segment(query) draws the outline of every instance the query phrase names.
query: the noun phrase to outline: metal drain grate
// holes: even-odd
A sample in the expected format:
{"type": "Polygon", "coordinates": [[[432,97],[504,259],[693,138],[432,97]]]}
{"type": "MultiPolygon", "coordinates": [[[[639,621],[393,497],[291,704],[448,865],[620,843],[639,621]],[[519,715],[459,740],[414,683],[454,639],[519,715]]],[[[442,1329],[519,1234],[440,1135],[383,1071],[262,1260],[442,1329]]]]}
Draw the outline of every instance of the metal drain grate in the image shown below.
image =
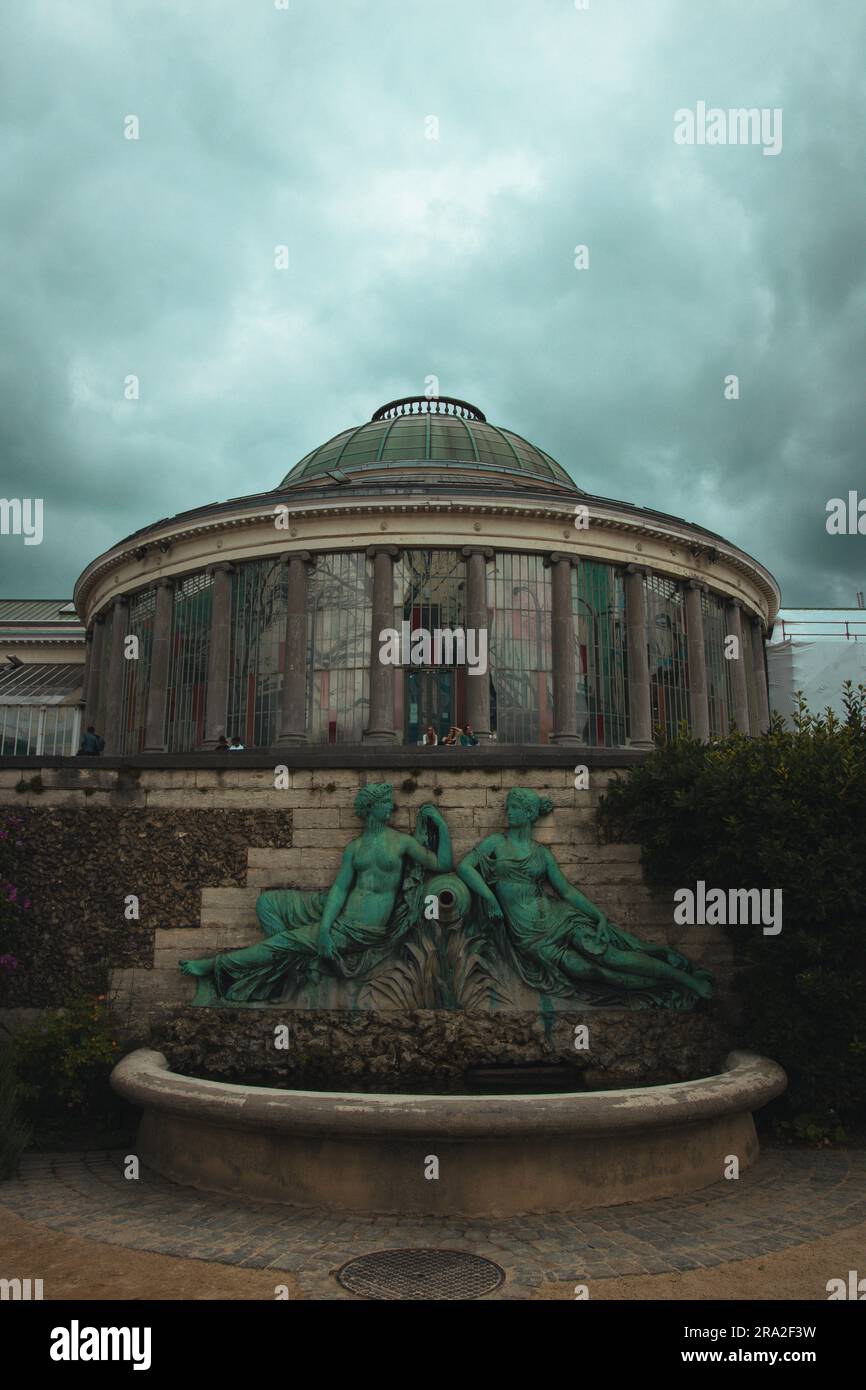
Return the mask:
{"type": "Polygon", "coordinates": [[[351,1260],[337,1272],[337,1280],[346,1289],[367,1299],[380,1300],[471,1300],[492,1292],[504,1282],[504,1270],[488,1259],[454,1250],[421,1248],[390,1250],[375,1252],[351,1260]]]}

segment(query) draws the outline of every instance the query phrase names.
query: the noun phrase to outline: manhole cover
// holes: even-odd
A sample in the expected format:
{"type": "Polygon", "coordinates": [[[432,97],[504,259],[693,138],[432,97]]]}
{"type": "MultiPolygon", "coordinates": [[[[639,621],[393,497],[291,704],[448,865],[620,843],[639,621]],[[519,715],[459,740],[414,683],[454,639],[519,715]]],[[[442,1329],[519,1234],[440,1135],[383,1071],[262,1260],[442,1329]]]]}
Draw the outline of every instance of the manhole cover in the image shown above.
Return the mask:
{"type": "Polygon", "coordinates": [[[491,1292],[502,1284],[505,1278],[503,1270],[490,1260],[458,1251],[438,1249],[400,1249],[375,1252],[351,1260],[337,1272],[338,1282],[348,1290],[367,1299],[384,1300],[461,1300],[474,1299],[491,1292]]]}

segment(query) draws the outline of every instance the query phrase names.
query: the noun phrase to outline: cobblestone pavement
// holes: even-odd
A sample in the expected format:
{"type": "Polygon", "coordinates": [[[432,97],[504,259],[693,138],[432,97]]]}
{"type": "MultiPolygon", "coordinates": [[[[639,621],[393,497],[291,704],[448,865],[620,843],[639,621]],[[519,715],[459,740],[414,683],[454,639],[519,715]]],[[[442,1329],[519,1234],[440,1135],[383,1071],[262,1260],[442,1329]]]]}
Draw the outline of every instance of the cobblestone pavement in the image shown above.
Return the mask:
{"type": "Polygon", "coordinates": [[[769,1151],[742,1177],[690,1195],[582,1212],[502,1219],[409,1218],[355,1215],[232,1200],[175,1185],[145,1170],[136,1182],[123,1178],[121,1153],[30,1155],[22,1162],[18,1179],[0,1184],[0,1203],[26,1220],[88,1240],[170,1255],[275,1271],[292,1272],[306,1298],[350,1298],[335,1281],[335,1270],[352,1257],[375,1250],[414,1247],[433,1247],[469,1251],[493,1260],[505,1270],[506,1282],[492,1297],[521,1299],[547,1281],[575,1281],[706,1268],[788,1249],[866,1221],[866,1152],[769,1151]]]}

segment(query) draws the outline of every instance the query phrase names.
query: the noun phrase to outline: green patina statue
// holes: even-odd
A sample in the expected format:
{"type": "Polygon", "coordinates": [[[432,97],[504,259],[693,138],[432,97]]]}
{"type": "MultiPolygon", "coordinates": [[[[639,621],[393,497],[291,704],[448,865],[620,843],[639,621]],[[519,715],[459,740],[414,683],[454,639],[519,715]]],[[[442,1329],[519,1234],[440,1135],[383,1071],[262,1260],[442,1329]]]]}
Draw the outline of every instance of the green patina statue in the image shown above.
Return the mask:
{"type": "Polygon", "coordinates": [[[551,801],[528,789],[511,789],[506,800],[507,832],[486,838],[460,862],[457,872],[473,893],[475,930],[492,939],[501,955],[527,985],[543,993],[609,1003],[622,996],[642,995],[645,1001],[673,1008],[692,1008],[698,997],[709,998],[714,990],[709,973],[693,968],[687,958],[669,948],[645,944],[609,922],[604,913],[568,882],[549,849],[533,840],[533,822],[554,809],[551,801]]]}
{"type": "Polygon", "coordinates": [[[354,810],[365,825],[362,834],[347,845],[334,885],[327,892],[278,889],[261,893],[255,910],[265,939],[260,943],[209,958],[180,961],[182,972],[200,978],[196,1003],[244,1003],[277,1001],[295,984],[315,982],[322,973],[363,978],[390,954],[423,915],[424,875],[451,869],[452,853],[447,824],[432,804],[420,808],[414,838],[387,825],[394,808],[393,787],[385,782],[363,786],[355,799],[354,810]]]}
{"type": "MultiPolygon", "coordinates": [[[[713,993],[712,978],[671,948],[646,944],[610,923],[604,913],[568,882],[548,847],[533,841],[533,822],[552,811],[552,802],[527,789],[513,789],[507,794],[507,832],[487,837],[461,861],[457,873],[472,895],[468,912],[462,904],[445,952],[424,908],[432,887],[426,875],[446,873],[453,865],[448,826],[433,804],[420,808],[413,837],[388,826],[394,808],[393,787],[385,782],[362,787],[353,804],[365,830],[347,846],[330,891],[270,890],[261,893],[255,908],[264,939],[256,944],[209,958],[180,961],[182,971],[198,979],[196,1004],[249,1004],[278,1002],[303,984],[316,984],[324,975],[377,982],[385,997],[413,999],[406,961],[426,980],[414,1002],[426,1007],[427,976],[446,974],[435,997],[489,1007],[508,996],[508,980],[516,976],[539,994],[596,1003],[688,1009],[713,993]]],[[[450,900],[466,892],[460,882],[451,878],[450,900]]]]}

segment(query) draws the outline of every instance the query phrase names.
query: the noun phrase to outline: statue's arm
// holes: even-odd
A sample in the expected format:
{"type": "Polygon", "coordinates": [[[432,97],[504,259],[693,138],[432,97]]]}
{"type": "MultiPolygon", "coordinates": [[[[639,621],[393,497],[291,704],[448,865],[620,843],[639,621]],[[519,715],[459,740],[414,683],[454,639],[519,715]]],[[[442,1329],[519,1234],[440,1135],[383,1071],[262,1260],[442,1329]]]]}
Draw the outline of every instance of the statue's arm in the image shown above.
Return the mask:
{"type": "Polygon", "coordinates": [[[434,872],[442,867],[450,868],[450,854],[448,863],[443,866],[440,862],[440,857],[417,840],[408,835],[403,837],[403,848],[408,857],[413,861],[429,871],[434,872]]]}
{"type": "Polygon", "coordinates": [[[453,863],[453,855],[449,829],[445,820],[434,805],[427,803],[420,808],[416,825],[414,844],[423,852],[420,858],[415,850],[409,850],[410,854],[415,861],[427,868],[440,871],[450,871],[453,863]],[[437,828],[437,850],[435,854],[427,847],[426,823],[431,820],[437,828]]]}
{"type": "Polygon", "coordinates": [[[606,921],[605,914],[566,879],[556,860],[550,851],[545,849],[545,860],[547,868],[547,878],[552,888],[557,895],[595,920],[601,922],[606,921]]]}
{"type": "MultiPolygon", "coordinates": [[[[495,895],[485,881],[478,870],[478,850],[472,850],[459,864],[457,870],[458,876],[465,882],[472,892],[478,896],[492,915],[502,917],[502,911],[499,903],[495,895]]],[[[485,840],[479,848],[483,848],[491,842],[485,840]]]]}
{"type": "Polygon", "coordinates": [[[332,953],[331,928],[345,904],[353,884],[355,875],[353,857],[353,848],[351,843],[344,852],[339,870],[327,897],[320,926],[318,942],[320,954],[329,958],[332,953]]]}

